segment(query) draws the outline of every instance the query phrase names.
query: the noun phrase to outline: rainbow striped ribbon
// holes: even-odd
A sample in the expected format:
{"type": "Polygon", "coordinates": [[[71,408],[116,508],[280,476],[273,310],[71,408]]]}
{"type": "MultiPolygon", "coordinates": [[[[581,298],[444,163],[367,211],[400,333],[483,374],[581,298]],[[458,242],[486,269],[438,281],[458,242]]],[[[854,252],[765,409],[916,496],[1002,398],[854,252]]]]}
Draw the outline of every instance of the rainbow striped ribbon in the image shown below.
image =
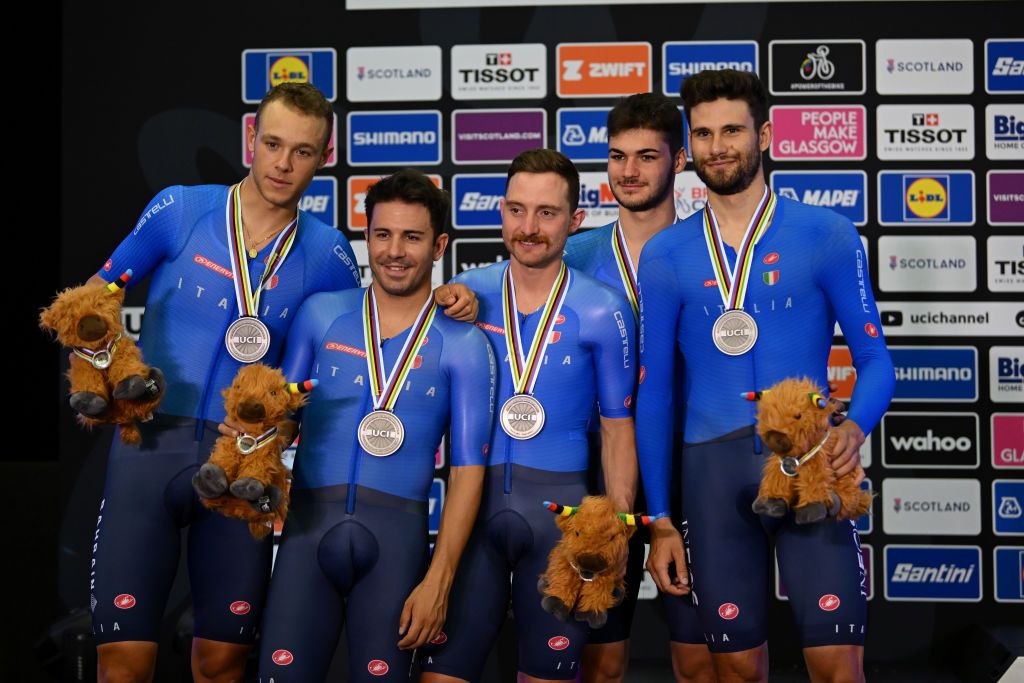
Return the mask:
{"type": "Polygon", "coordinates": [[[240,317],[259,317],[258,312],[259,300],[265,284],[276,274],[283,264],[296,239],[298,219],[297,215],[279,235],[267,260],[263,274],[254,291],[248,267],[247,251],[245,247],[240,192],[243,181],[230,188],[226,208],[227,236],[237,304],[240,317]]]}
{"type": "Polygon", "coordinates": [[[502,290],[502,297],[506,343],[515,392],[519,394],[532,394],[545,356],[552,329],[557,320],[568,292],[571,278],[568,267],[562,262],[559,272],[553,284],[532,341],[528,356],[524,358],[521,333],[515,295],[513,278],[510,265],[506,267],[502,290]]]}
{"type": "Polygon", "coordinates": [[[771,225],[777,203],[777,198],[774,192],[766,187],[765,191],[746,231],[737,254],[735,271],[731,268],[725,253],[725,247],[722,241],[719,227],[709,201],[705,206],[704,215],[704,235],[721,296],[727,310],[743,309],[753,256],[754,248],[771,225]]]}
{"type": "Polygon", "coordinates": [[[625,293],[628,299],[636,319],[639,320],[639,291],[637,281],[637,276],[620,223],[617,220],[612,236],[612,247],[625,293]]]}
{"type": "Polygon", "coordinates": [[[436,307],[431,294],[421,309],[407,336],[389,376],[384,376],[384,362],[379,329],[379,316],[372,286],[366,288],[363,309],[363,328],[368,372],[374,403],[374,410],[382,410],[392,411],[397,401],[406,378],[414,363],[418,351],[425,339],[436,312],[436,307]]]}

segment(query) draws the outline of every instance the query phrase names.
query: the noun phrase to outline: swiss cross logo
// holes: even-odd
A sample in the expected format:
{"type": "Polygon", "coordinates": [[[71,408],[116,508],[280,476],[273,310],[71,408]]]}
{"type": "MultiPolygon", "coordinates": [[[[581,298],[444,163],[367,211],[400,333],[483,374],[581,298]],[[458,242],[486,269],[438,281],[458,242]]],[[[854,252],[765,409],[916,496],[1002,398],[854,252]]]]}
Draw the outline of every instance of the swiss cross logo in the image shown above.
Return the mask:
{"type": "Polygon", "coordinates": [[[739,607],[733,603],[723,603],[718,609],[719,616],[725,620],[733,620],[739,615],[739,607]]]}
{"type": "Polygon", "coordinates": [[[912,114],[912,125],[919,126],[925,126],[934,127],[939,125],[939,117],[938,113],[933,112],[931,113],[916,113],[912,114]]]}
{"type": "Polygon", "coordinates": [[[840,605],[840,599],[835,594],[825,594],[819,600],[819,607],[824,611],[830,612],[836,610],[840,605]]]}
{"type": "Polygon", "coordinates": [[[294,660],[293,654],[284,649],[280,649],[273,652],[272,656],[272,660],[274,664],[282,666],[290,665],[294,660]]]}
{"type": "Polygon", "coordinates": [[[121,594],[116,596],[114,600],[115,607],[126,610],[133,608],[136,604],[136,599],[131,594],[121,594]]]}
{"type": "Polygon", "coordinates": [[[105,263],[103,267],[104,272],[105,271],[110,271],[112,267],[112,260],[108,259],[105,263]]]}
{"type": "Polygon", "coordinates": [[[370,661],[367,666],[367,669],[369,673],[375,676],[382,676],[387,674],[389,670],[389,665],[383,660],[376,659],[370,661]]]}
{"type": "Polygon", "coordinates": [[[446,643],[448,639],[447,635],[442,631],[429,642],[435,645],[440,645],[446,643]]]}
{"type": "Polygon", "coordinates": [[[872,323],[867,323],[864,328],[865,332],[871,337],[876,339],[878,336],[878,330],[876,326],[872,323]]]}
{"type": "Polygon", "coordinates": [[[235,601],[230,604],[229,609],[233,614],[238,615],[244,615],[250,612],[251,606],[248,602],[244,601],[235,601]]]}
{"type": "Polygon", "coordinates": [[[771,252],[763,257],[763,264],[767,265],[771,265],[776,263],[780,260],[780,256],[778,252],[771,252]]]}
{"type": "Polygon", "coordinates": [[[556,636],[549,639],[548,644],[549,648],[556,651],[564,650],[570,645],[570,640],[564,636],[556,636]]]}

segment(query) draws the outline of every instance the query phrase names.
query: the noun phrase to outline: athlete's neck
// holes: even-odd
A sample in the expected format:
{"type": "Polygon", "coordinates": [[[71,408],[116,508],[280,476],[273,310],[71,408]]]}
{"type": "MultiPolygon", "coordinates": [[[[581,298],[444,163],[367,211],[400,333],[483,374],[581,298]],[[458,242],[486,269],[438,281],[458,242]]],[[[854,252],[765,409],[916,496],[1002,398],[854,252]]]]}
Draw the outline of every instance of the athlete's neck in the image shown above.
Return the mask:
{"type": "Polygon", "coordinates": [[[412,325],[424,304],[431,295],[431,285],[428,278],[410,294],[394,295],[387,293],[375,280],[371,284],[377,308],[381,339],[388,339],[395,336],[412,325]]]}
{"type": "Polygon", "coordinates": [[[247,241],[251,240],[261,248],[275,235],[289,225],[296,216],[297,206],[297,200],[285,206],[276,205],[266,200],[257,189],[251,174],[243,180],[240,190],[244,231],[246,235],[247,241]]]}
{"type": "Polygon", "coordinates": [[[529,314],[540,308],[546,303],[548,296],[562,266],[562,258],[539,267],[527,267],[514,258],[509,261],[514,284],[517,309],[524,314],[529,314]]]}
{"type": "Polygon", "coordinates": [[[673,195],[670,194],[661,204],[647,211],[635,212],[620,207],[619,219],[634,268],[638,268],[642,250],[647,241],[652,237],[675,222],[677,217],[673,195]]]}
{"type": "Polygon", "coordinates": [[[723,242],[737,250],[765,191],[765,183],[762,169],[750,185],[739,193],[728,195],[720,195],[708,189],[708,199],[718,223],[723,242]]]}

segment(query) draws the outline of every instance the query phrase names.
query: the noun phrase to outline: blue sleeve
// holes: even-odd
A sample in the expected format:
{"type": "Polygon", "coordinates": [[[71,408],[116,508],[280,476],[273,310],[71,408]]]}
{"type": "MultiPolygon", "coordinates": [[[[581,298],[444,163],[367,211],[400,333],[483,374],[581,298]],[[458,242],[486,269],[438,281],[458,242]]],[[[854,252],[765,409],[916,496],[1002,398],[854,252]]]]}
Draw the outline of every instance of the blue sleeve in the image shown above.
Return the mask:
{"type": "Polygon", "coordinates": [[[183,194],[184,188],[180,185],[166,188],[157,194],[149,203],[130,234],[121,242],[102,269],[97,274],[108,282],[115,280],[128,269],[134,271],[128,287],[144,280],[162,261],[178,253],[185,246],[191,226],[184,225],[188,208],[183,194]]]}
{"type": "Polygon", "coordinates": [[[289,330],[284,351],[281,369],[289,382],[301,382],[310,379],[317,350],[328,326],[333,322],[333,318],[329,318],[327,309],[321,302],[322,297],[313,294],[301,305],[289,330]]]}
{"type": "Polygon", "coordinates": [[[680,313],[679,286],[670,258],[658,255],[650,259],[642,257],[638,275],[641,303],[640,361],[642,378],[639,384],[636,409],[637,450],[641,475],[650,515],[664,515],[669,513],[673,424],[673,391],[676,373],[676,332],[680,313]]]}
{"type": "Polygon", "coordinates": [[[348,240],[340,230],[332,229],[333,242],[330,247],[331,255],[324,267],[319,270],[321,281],[314,291],[337,291],[361,286],[361,277],[354,252],[348,240]]]}
{"type": "Polygon", "coordinates": [[[826,293],[850,349],[853,363],[857,373],[857,380],[848,415],[867,434],[876,426],[887,409],[894,394],[895,380],[894,368],[886,346],[868,272],[868,261],[857,232],[851,223],[844,219],[833,226],[823,247],[817,251],[818,259],[815,270],[819,285],[826,293]]]}
{"type": "Polygon", "coordinates": [[[632,417],[632,400],[635,388],[636,367],[635,324],[631,308],[625,298],[602,285],[596,285],[602,289],[601,305],[588,306],[586,325],[581,331],[593,354],[596,374],[598,404],[600,416],[610,418],[632,417]]]}
{"type": "Polygon", "coordinates": [[[451,344],[445,343],[442,361],[450,382],[451,428],[451,466],[485,465],[487,460],[486,450],[490,439],[494,409],[496,377],[496,365],[492,349],[484,334],[470,324],[455,323],[461,328],[451,344]]]}

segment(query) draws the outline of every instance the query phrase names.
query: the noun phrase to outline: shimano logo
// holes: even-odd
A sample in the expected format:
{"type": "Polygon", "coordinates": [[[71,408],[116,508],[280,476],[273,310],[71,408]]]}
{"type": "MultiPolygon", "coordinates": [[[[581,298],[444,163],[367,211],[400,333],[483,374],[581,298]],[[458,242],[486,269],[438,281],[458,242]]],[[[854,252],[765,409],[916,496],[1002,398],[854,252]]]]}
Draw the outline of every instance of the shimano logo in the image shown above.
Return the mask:
{"type": "Polygon", "coordinates": [[[965,382],[972,381],[974,377],[974,370],[970,367],[913,367],[897,366],[895,372],[897,381],[928,381],[935,382],[956,381],[965,382]]]}
{"type": "Polygon", "coordinates": [[[668,74],[675,76],[682,76],[687,77],[706,70],[717,70],[730,69],[740,71],[754,72],[754,66],[752,62],[748,61],[692,61],[690,62],[677,62],[668,64],[668,74]]]}
{"type": "Polygon", "coordinates": [[[437,131],[391,131],[369,132],[361,131],[353,133],[353,144],[356,146],[401,145],[415,144],[419,145],[436,144],[437,140],[437,131]]]}

